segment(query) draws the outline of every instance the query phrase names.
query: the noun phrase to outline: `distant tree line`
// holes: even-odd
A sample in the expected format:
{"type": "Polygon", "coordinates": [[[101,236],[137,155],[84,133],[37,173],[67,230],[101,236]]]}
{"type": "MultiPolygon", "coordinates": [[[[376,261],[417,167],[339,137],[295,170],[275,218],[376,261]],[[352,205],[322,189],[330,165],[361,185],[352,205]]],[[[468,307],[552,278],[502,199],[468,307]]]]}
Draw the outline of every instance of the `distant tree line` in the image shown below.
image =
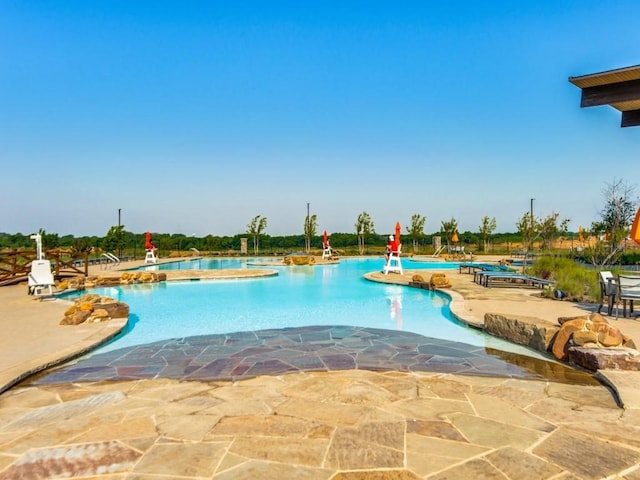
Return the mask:
{"type": "MultiPolygon", "coordinates": [[[[440,229],[430,234],[424,233],[427,217],[417,213],[413,215],[403,234],[404,252],[411,243],[414,253],[428,253],[434,249],[434,237],[438,236],[442,245],[464,246],[466,250],[492,253],[495,246],[500,246],[502,254],[506,245],[510,254],[512,245],[531,253],[534,248],[551,251],[559,238],[566,242],[565,247],[584,244],[584,260],[595,265],[616,263],[624,253],[630,228],[638,203],[634,188],[623,181],[615,180],[603,190],[604,201],[599,220],[576,233],[567,231],[570,219],[561,219],[559,213],[553,212],[544,218],[534,217],[532,208],[516,222],[517,233],[495,233],[497,223],[495,218],[484,216],[479,223],[477,232],[459,232],[456,218],[441,222],[440,229]],[[583,242],[588,234],[596,242],[583,242]]],[[[266,253],[278,254],[302,251],[307,252],[322,248],[322,234],[318,234],[318,216],[307,212],[300,235],[272,236],[265,232],[268,226],[267,217],[257,215],[251,219],[245,232],[231,236],[213,236],[198,237],[181,234],[152,233],[152,239],[161,256],[170,252],[186,253],[193,250],[210,253],[240,252],[243,239],[250,238],[253,244],[252,254],[266,253]]],[[[105,237],[93,236],[75,237],[71,235],[61,236],[41,230],[44,249],[67,248],[82,252],[117,252],[120,256],[124,252],[135,257],[143,256],[145,249],[145,233],[127,232],[124,225],[111,226],[105,237]]],[[[359,254],[377,253],[386,246],[388,233],[376,233],[372,217],[365,211],[357,216],[353,233],[329,233],[331,246],[336,253],[359,254]]],[[[0,233],[0,249],[35,248],[29,234],[0,233]]]]}
{"type": "MultiPolygon", "coordinates": [[[[118,227],[112,227],[104,237],[96,236],[87,236],[59,235],[41,231],[44,249],[63,248],[74,248],[81,251],[91,248],[107,251],[116,251],[123,248],[129,252],[136,248],[139,255],[144,255],[145,233],[134,233],[118,227]]],[[[241,238],[252,238],[248,233],[238,234],[231,236],[219,236],[209,235],[202,237],[180,234],[152,233],[153,244],[161,251],[179,251],[186,252],[194,248],[199,251],[222,252],[241,249],[241,238]]],[[[259,233],[259,251],[307,251],[307,246],[311,249],[322,249],[322,235],[314,235],[308,239],[304,234],[280,236],[272,236],[266,233],[259,233]]],[[[373,231],[362,233],[329,233],[331,245],[334,249],[355,248],[361,245],[362,253],[366,253],[366,247],[385,247],[388,233],[380,234],[373,231]]],[[[17,234],[0,233],[0,249],[35,248],[34,241],[30,239],[30,234],[15,233],[17,234]]],[[[415,240],[416,250],[423,251],[432,245],[433,237],[440,236],[445,244],[444,232],[435,232],[428,234],[406,235],[408,244],[410,239],[415,240]]],[[[492,244],[522,243],[522,236],[517,233],[494,233],[491,238],[492,244]]],[[[458,234],[460,244],[468,246],[478,246],[482,236],[476,232],[467,231],[458,234]]],[[[252,253],[256,253],[255,247],[252,253]]]]}

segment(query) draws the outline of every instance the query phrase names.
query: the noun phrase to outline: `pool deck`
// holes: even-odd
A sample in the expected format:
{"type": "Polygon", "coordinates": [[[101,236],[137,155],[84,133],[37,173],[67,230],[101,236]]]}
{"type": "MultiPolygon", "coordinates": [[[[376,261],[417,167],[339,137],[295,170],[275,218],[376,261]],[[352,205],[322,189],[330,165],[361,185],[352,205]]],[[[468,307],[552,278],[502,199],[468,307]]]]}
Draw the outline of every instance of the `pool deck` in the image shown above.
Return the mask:
{"type": "MultiPolygon", "coordinates": [[[[578,373],[566,383],[550,381],[532,365],[505,365],[484,352],[401,332],[391,336],[378,330],[347,327],[317,327],[232,336],[194,337],[107,355],[109,360],[84,365],[82,370],[65,370],[10,388],[19,378],[90,349],[118,332],[124,321],[72,327],[58,325],[69,303],[59,300],[38,301],[26,294],[26,286],[0,287],[0,317],[4,333],[0,338],[0,383],[6,391],[0,395],[0,480],[19,478],[83,478],[117,480],[297,478],[342,480],[483,478],[508,479],[640,479],[640,372],[600,371],[617,393],[625,408],[617,406],[617,397],[601,384],[584,381],[578,373]]],[[[555,322],[557,318],[593,312],[594,306],[539,298],[534,290],[479,287],[471,275],[445,270],[451,282],[452,312],[461,320],[480,325],[486,312],[533,316],[555,322]]],[[[370,280],[407,284],[415,272],[406,261],[404,275],[371,273],[370,280]]],[[[609,319],[640,345],[640,319],[609,319]]],[[[573,371],[551,362],[552,379],[573,371]]],[[[185,275],[214,278],[214,271],[185,275]]]]}

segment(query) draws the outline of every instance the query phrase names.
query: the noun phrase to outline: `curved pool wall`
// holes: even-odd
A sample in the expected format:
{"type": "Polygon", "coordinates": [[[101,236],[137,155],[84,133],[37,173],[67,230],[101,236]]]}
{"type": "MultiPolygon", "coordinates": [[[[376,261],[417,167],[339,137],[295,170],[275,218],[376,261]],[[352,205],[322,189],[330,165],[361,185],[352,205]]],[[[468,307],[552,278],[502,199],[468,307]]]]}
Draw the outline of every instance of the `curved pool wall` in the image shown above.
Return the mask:
{"type": "MultiPolygon", "coordinates": [[[[117,338],[98,350],[102,352],[174,338],[225,333],[317,325],[344,325],[411,332],[430,337],[538,357],[538,353],[494,337],[460,323],[449,310],[449,297],[443,293],[397,285],[383,284],[368,281],[363,278],[364,274],[382,268],[380,259],[359,258],[342,260],[339,264],[275,267],[279,274],[272,277],[234,280],[180,281],[98,288],[91,291],[129,304],[130,316],[128,327],[117,338]]],[[[217,268],[252,268],[246,264],[254,259],[221,259],[207,260],[207,265],[213,265],[217,268]]],[[[180,269],[180,262],[173,262],[174,269],[180,269]]],[[[451,264],[450,268],[457,268],[457,264],[451,264]]]]}

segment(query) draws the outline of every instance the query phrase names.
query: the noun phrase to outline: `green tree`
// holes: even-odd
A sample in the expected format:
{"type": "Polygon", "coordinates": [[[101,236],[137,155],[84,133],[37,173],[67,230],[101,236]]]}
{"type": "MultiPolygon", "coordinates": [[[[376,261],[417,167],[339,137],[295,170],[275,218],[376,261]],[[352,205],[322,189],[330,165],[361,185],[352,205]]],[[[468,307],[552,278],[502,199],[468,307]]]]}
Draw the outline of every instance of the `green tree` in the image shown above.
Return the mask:
{"type": "Polygon", "coordinates": [[[561,220],[559,226],[558,223],[559,213],[553,212],[551,215],[540,221],[539,228],[539,234],[543,241],[543,247],[548,250],[552,250],[553,243],[560,235],[564,235],[568,230],[568,225],[571,219],[565,219],[561,220]]]}
{"type": "Polygon", "coordinates": [[[259,238],[262,233],[267,227],[267,218],[257,215],[251,221],[247,226],[247,234],[251,236],[253,240],[254,249],[254,253],[257,254],[259,250],[259,238]]]}
{"type": "Polygon", "coordinates": [[[603,192],[605,203],[600,213],[600,220],[592,223],[590,234],[599,239],[594,245],[587,248],[587,252],[593,265],[597,266],[615,263],[622,253],[623,243],[629,233],[629,227],[633,220],[638,199],[631,199],[635,194],[635,189],[622,180],[614,179],[611,184],[607,184],[603,192]]]}
{"type": "Polygon", "coordinates": [[[488,216],[484,216],[481,221],[481,225],[479,227],[479,234],[481,242],[482,251],[487,253],[489,244],[491,237],[497,226],[495,217],[489,218],[488,216]]]}
{"type": "Polygon", "coordinates": [[[311,245],[311,239],[316,235],[317,225],[317,214],[307,215],[305,218],[304,228],[305,248],[307,253],[311,252],[310,251],[311,245]]]}
{"type": "Polygon", "coordinates": [[[355,223],[356,232],[358,240],[358,250],[360,255],[363,255],[365,250],[365,240],[374,230],[374,224],[370,216],[367,212],[363,212],[358,215],[356,225],[355,223]]]}
{"type": "Polygon", "coordinates": [[[530,212],[526,212],[520,220],[515,223],[523,243],[523,246],[526,252],[530,252],[532,249],[533,241],[540,230],[540,221],[535,218],[530,212]]]}
{"type": "Polygon", "coordinates": [[[89,238],[85,237],[74,239],[71,249],[73,255],[76,256],[91,252],[93,248],[89,238]]]}
{"type": "Polygon", "coordinates": [[[120,256],[122,250],[125,246],[125,234],[124,225],[119,225],[117,226],[112,226],[107,233],[102,243],[103,249],[108,252],[113,252],[118,251],[120,256]]]}
{"type": "Polygon", "coordinates": [[[39,229],[39,233],[42,239],[42,244],[43,250],[47,250],[56,248],[60,246],[60,241],[58,233],[50,234],[46,233],[44,229],[39,229]]]}
{"type": "Polygon", "coordinates": [[[426,221],[426,217],[416,213],[412,215],[411,220],[411,226],[406,228],[408,233],[412,239],[413,252],[416,253],[418,249],[418,242],[420,238],[424,235],[424,226],[426,221]]]}

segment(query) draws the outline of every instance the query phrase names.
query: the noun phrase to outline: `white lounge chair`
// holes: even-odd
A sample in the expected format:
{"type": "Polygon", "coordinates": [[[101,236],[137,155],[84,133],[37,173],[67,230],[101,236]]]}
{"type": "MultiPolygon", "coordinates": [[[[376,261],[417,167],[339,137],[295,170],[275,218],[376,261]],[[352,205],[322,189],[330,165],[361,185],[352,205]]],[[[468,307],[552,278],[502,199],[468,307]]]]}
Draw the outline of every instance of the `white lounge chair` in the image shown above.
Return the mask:
{"type": "Polygon", "coordinates": [[[55,283],[54,277],[51,270],[51,265],[49,260],[34,260],[31,264],[31,270],[28,276],[28,282],[29,294],[37,296],[45,295],[44,291],[48,290],[48,295],[53,296],[53,287],[55,283]]]}

